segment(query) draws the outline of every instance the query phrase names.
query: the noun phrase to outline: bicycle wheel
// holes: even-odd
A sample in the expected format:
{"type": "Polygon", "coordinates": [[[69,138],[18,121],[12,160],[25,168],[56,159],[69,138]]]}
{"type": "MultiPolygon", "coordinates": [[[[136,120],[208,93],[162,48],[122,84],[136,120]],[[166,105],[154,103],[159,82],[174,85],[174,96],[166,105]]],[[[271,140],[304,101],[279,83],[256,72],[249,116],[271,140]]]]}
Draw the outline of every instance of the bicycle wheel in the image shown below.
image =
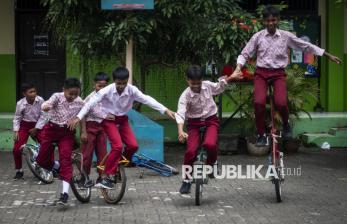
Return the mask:
{"type": "Polygon", "coordinates": [[[196,187],[195,188],[195,205],[199,206],[201,203],[202,198],[203,184],[203,180],[199,178],[200,179],[196,179],[195,182],[196,187]]]}
{"type": "Polygon", "coordinates": [[[81,163],[79,159],[75,158],[72,159],[73,172],[73,176],[70,183],[72,191],[75,196],[80,202],[85,203],[89,202],[91,197],[91,186],[86,188],[85,183],[89,182],[89,177],[86,173],[81,166],[81,163]]]}
{"type": "Polygon", "coordinates": [[[100,189],[105,201],[110,204],[116,204],[121,200],[124,195],[126,187],[126,176],[124,167],[121,163],[118,167],[118,171],[117,172],[114,176],[110,177],[115,185],[113,189],[103,189],[105,188],[100,189]]]}
{"type": "Polygon", "coordinates": [[[276,195],[276,201],[278,202],[282,202],[282,188],[281,184],[282,186],[281,181],[279,176],[280,174],[279,175],[279,170],[277,167],[276,171],[278,176],[279,177],[274,179],[274,180],[276,195]]]}
{"type": "Polygon", "coordinates": [[[42,168],[37,165],[35,157],[37,156],[38,152],[38,146],[30,145],[25,145],[23,149],[23,154],[25,155],[25,159],[29,169],[33,174],[35,177],[41,181],[46,184],[49,184],[53,182],[53,173],[50,171],[46,170],[42,168]]]}

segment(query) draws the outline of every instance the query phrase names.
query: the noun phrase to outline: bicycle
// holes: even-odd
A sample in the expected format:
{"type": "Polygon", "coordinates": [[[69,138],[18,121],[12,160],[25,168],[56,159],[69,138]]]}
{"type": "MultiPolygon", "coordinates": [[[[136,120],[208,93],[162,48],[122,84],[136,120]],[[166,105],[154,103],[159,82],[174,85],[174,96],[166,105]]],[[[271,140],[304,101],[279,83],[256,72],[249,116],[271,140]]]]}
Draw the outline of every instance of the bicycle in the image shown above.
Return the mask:
{"type": "MultiPolygon", "coordinates": [[[[91,193],[91,187],[93,186],[87,183],[90,183],[89,177],[83,169],[83,157],[82,153],[74,152],[73,150],[71,160],[72,158],[73,175],[70,182],[71,189],[76,198],[81,202],[85,203],[90,201],[91,193]]],[[[45,169],[36,164],[36,158],[39,152],[40,146],[39,144],[24,144],[22,148],[28,166],[30,170],[33,174],[37,178],[44,183],[49,184],[53,182],[53,172],[45,169]]],[[[55,143],[52,144],[56,147],[58,145],[55,143]]]]}
{"type": "MultiPolygon", "coordinates": [[[[132,158],[132,163],[137,166],[135,167],[145,168],[149,169],[160,174],[161,175],[168,177],[173,175],[177,175],[179,173],[176,168],[155,160],[142,154],[139,154],[135,153],[132,158]]],[[[143,178],[144,173],[144,169],[140,170],[140,178],[143,178]]]]}
{"type": "Polygon", "coordinates": [[[275,186],[276,198],[277,202],[282,202],[282,184],[284,180],[284,172],[283,153],[279,151],[278,140],[276,139],[281,138],[281,134],[278,134],[277,131],[275,121],[275,115],[274,100],[272,84],[273,82],[272,80],[268,80],[269,92],[270,110],[271,118],[270,145],[271,149],[270,154],[270,163],[273,167],[275,172],[276,172],[275,176],[271,179],[272,182],[275,186]]]}
{"type": "MultiPolygon", "coordinates": [[[[110,204],[117,204],[123,197],[125,192],[126,186],[126,182],[127,180],[124,166],[128,165],[130,161],[128,160],[122,155],[122,159],[120,160],[118,164],[118,168],[116,174],[110,176],[110,178],[115,186],[114,188],[110,189],[100,188],[100,191],[105,201],[110,204]]],[[[107,154],[96,168],[104,172],[105,168],[105,162],[108,156],[107,154]]]]}

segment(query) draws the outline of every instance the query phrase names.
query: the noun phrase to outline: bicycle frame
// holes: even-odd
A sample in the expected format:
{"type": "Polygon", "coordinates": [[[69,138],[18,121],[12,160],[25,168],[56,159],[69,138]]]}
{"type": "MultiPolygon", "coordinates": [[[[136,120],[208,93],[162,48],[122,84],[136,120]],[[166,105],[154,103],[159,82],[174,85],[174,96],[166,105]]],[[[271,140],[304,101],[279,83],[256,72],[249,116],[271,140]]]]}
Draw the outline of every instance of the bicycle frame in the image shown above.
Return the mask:
{"type": "MultiPolygon", "coordinates": [[[[102,171],[106,170],[105,169],[105,162],[108,157],[109,154],[107,154],[102,160],[98,166],[97,165],[97,169],[101,170],[102,171]]],[[[119,161],[118,165],[121,164],[126,165],[124,166],[128,165],[130,161],[128,160],[122,155],[122,159],[119,161]]]]}

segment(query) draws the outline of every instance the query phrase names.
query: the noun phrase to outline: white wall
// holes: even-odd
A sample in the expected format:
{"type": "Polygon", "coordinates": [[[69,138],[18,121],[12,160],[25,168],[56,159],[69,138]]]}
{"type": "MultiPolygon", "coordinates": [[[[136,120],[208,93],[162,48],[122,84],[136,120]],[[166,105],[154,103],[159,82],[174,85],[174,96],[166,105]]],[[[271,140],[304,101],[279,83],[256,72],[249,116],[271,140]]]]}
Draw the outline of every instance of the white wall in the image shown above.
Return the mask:
{"type": "Polygon", "coordinates": [[[0,54],[15,54],[15,24],[14,1],[16,0],[0,0],[0,54]]]}

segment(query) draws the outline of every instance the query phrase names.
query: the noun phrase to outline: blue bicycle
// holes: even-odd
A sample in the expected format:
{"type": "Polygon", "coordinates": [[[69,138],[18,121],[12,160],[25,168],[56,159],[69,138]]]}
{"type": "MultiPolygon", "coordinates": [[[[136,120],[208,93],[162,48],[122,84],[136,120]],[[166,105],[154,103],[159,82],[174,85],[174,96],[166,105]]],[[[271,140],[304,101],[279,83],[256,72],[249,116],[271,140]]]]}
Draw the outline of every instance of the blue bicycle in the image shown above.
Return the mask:
{"type": "MultiPolygon", "coordinates": [[[[136,165],[137,167],[150,169],[151,170],[160,174],[160,175],[167,176],[177,175],[179,173],[176,168],[155,160],[142,154],[139,154],[135,153],[132,158],[132,163],[136,165]]],[[[144,169],[142,169],[140,172],[140,178],[143,178],[144,173],[144,169]]]]}

